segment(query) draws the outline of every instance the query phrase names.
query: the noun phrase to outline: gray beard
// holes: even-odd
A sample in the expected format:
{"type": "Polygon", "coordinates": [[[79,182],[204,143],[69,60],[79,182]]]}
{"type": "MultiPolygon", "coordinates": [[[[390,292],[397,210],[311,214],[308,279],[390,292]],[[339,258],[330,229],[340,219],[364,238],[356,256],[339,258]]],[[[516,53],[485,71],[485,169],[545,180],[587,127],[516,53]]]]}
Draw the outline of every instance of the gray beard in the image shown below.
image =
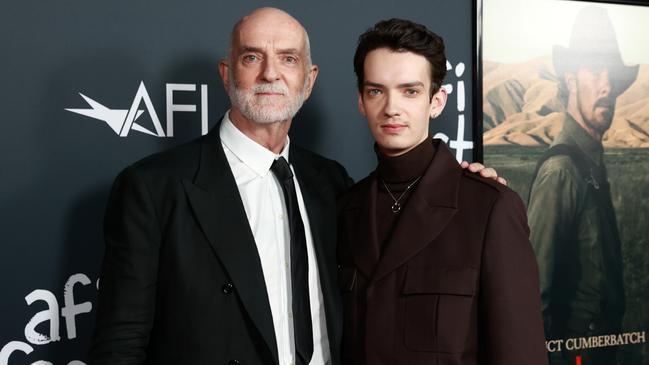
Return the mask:
{"type": "MultiPolygon", "coordinates": [[[[236,82],[230,67],[229,74],[230,83],[228,89],[228,94],[232,107],[237,109],[245,118],[255,123],[262,124],[267,124],[283,122],[290,120],[295,116],[303,104],[305,100],[306,89],[308,84],[308,78],[306,78],[303,87],[295,97],[290,96],[288,89],[285,85],[261,86],[261,87],[275,90],[280,90],[289,96],[289,100],[278,108],[271,104],[267,104],[256,98],[254,88],[250,90],[243,90],[237,87],[236,82]]],[[[258,84],[254,87],[260,87],[258,84]]]]}

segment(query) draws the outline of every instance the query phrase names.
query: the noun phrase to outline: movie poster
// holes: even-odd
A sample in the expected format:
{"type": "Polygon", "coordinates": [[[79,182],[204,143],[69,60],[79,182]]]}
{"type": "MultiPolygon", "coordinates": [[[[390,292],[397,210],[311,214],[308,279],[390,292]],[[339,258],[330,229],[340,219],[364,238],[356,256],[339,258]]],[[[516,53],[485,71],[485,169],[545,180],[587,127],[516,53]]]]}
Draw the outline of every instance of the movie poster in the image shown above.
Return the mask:
{"type": "Polygon", "coordinates": [[[498,171],[520,195],[527,207],[530,236],[539,267],[546,344],[551,364],[603,365],[620,364],[636,365],[649,364],[649,347],[646,336],[649,328],[649,146],[649,6],[580,1],[540,0],[484,0],[482,11],[482,119],[484,163],[498,171]]]}

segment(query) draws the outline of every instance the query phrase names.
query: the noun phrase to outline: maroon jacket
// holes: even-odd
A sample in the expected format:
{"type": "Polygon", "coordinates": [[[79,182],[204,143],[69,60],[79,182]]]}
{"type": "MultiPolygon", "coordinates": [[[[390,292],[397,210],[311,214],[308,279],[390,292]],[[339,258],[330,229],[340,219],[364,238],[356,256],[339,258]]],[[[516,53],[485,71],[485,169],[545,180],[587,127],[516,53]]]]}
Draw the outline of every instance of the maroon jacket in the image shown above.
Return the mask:
{"type": "Polygon", "coordinates": [[[466,365],[547,365],[541,314],[537,264],[528,238],[529,233],[524,206],[516,193],[504,186],[461,169],[446,146],[436,141],[434,158],[407,202],[381,256],[376,239],[376,216],[377,178],[375,172],[354,186],[341,200],[339,219],[339,283],[343,292],[344,314],[342,353],[344,364],[391,365],[405,364],[466,365]]]}

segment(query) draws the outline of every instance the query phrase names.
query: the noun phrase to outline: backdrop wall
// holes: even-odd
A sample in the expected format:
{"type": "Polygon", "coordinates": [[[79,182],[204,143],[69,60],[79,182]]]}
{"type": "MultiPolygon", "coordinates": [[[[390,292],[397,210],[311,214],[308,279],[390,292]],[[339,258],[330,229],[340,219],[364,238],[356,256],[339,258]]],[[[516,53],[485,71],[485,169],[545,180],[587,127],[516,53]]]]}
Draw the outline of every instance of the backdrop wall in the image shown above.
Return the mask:
{"type": "MultiPolygon", "coordinates": [[[[0,17],[0,58],[2,122],[0,137],[0,364],[83,364],[94,326],[94,306],[99,269],[103,252],[102,226],[103,212],[111,182],[121,169],[140,158],[199,136],[218,121],[229,105],[216,69],[219,58],[226,56],[229,32],[236,20],[256,7],[272,4],[254,1],[231,3],[220,1],[69,1],[41,2],[29,0],[4,4],[0,17]]],[[[446,39],[449,72],[446,86],[452,89],[446,111],[432,125],[432,132],[448,142],[460,158],[471,159],[472,26],[471,0],[453,1],[434,0],[413,2],[374,1],[328,2],[275,1],[272,5],[287,10],[305,25],[310,34],[314,62],[321,67],[313,95],[298,116],[291,134],[294,142],[341,162],[356,180],[366,175],[375,164],[370,133],[357,109],[352,59],[358,35],[382,18],[403,17],[425,24],[446,39]]]]}

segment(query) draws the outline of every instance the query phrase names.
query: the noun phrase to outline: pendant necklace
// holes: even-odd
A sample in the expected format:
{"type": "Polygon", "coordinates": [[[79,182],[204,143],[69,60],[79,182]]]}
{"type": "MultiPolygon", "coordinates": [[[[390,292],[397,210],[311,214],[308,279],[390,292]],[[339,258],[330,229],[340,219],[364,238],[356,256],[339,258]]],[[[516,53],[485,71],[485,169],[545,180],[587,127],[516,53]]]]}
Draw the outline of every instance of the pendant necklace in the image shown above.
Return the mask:
{"type": "Polygon", "coordinates": [[[402,206],[400,202],[407,192],[418,182],[421,177],[422,176],[419,176],[408,185],[404,191],[400,194],[398,198],[395,198],[394,194],[391,192],[386,183],[382,178],[381,180],[383,184],[383,185],[394,202],[391,207],[392,213],[397,214],[401,212],[402,206]]]}

